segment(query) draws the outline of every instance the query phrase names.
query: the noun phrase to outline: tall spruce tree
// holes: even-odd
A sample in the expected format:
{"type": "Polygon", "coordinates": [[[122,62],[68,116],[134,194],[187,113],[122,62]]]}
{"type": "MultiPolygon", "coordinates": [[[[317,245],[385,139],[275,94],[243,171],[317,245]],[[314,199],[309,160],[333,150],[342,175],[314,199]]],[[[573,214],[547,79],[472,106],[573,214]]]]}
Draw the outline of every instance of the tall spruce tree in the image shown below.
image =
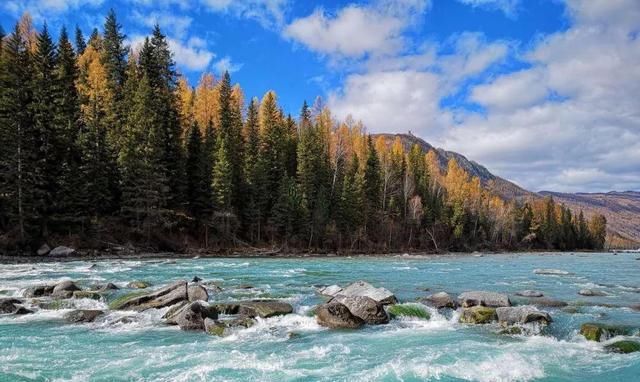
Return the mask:
{"type": "Polygon", "coordinates": [[[382,183],[380,161],[375,147],[373,144],[371,136],[367,136],[367,142],[368,154],[365,167],[363,179],[363,191],[365,195],[365,225],[368,230],[373,227],[377,221],[381,200],[382,183]]]}
{"type": "Polygon", "coordinates": [[[111,8],[104,22],[104,33],[101,52],[102,56],[102,62],[106,72],[107,80],[107,84],[113,97],[112,104],[107,110],[107,115],[105,116],[109,122],[108,136],[110,145],[118,152],[120,149],[120,138],[122,135],[122,129],[126,119],[123,100],[124,94],[123,89],[126,79],[127,57],[128,49],[124,44],[126,36],[121,32],[122,26],[118,23],[114,10],[111,8]]]}
{"type": "Polygon", "coordinates": [[[192,216],[200,219],[205,216],[209,208],[210,199],[208,189],[210,186],[208,180],[210,175],[207,172],[208,168],[207,163],[210,159],[204,150],[202,137],[197,122],[194,122],[189,131],[187,145],[187,155],[185,164],[186,184],[186,201],[188,209],[192,216]]]}
{"type": "Polygon", "coordinates": [[[84,51],[86,48],[86,42],[83,34],[81,29],[76,24],[75,33],[75,44],[76,52],[78,56],[84,53],[84,51]]]}

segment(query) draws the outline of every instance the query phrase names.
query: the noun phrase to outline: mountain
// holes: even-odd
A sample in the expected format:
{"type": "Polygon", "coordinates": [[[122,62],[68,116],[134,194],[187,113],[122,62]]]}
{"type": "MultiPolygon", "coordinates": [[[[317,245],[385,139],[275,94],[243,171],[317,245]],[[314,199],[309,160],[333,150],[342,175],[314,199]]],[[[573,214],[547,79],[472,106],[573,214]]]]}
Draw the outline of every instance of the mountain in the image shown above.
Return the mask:
{"type": "Polygon", "coordinates": [[[583,210],[587,217],[597,213],[604,215],[607,219],[608,230],[611,232],[610,240],[615,242],[616,246],[631,248],[638,248],[640,245],[640,192],[631,191],[621,192],[593,193],[562,193],[546,191],[541,191],[539,195],[551,196],[558,202],[564,204],[575,211],[583,210]]]}
{"type": "Polygon", "coordinates": [[[407,151],[416,143],[426,152],[434,149],[441,169],[446,170],[449,160],[454,159],[472,176],[478,176],[483,186],[491,190],[505,199],[509,200],[513,199],[522,200],[540,198],[551,195],[557,202],[564,204],[575,212],[583,211],[586,217],[590,217],[594,214],[602,214],[608,219],[609,241],[617,246],[636,248],[640,245],[640,192],[631,191],[623,192],[593,193],[561,193],[548,191],[536,192],[529,191],[507,180],[492,174],[487,168],[476,162],[470,160],[461,154],[435,147],[422,139],[411,134],[375,134],[374,137],[383,136],[390,144],[398,136],[407,151]]]}

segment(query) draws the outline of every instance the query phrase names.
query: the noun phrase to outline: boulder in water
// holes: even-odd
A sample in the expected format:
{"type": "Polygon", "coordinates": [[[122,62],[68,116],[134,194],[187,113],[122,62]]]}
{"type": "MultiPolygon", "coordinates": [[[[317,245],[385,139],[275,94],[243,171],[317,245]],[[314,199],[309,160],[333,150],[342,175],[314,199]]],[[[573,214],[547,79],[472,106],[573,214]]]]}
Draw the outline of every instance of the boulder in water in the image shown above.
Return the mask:
{"type": "Polygon", "coordinates": [[[152,285],[148,282],[144,281],[133,281],[127,284],[127,288],[134,289],[145,289],[151,286],[152,285]]]}
{"type": "Polygon", "coordinates": [[[65,322],[74,323],[89,323],[95,321],[97,317],[104,314],[104,311],[100,310],[75,310],[64,315],[65,322]]]}
{"type": "Polygon", "coordinates": [[[578,293],[579,295],[586,296],[606,296],[607,294],[601,291],[589,289],[581,289],[578,293]]]}
{"type": "Polygon", "coordinates": [[[95,291],[84,291],[80,290],[78,291],[74,291],[72,295],[74,297],[72,298],[80,299],[84,298],[89,299],[99,300],[103,297],[102,296],[101,294],[95,291]]]}
{"type": "Polygon", "coordinates": [[[343,290],[340,286],[334,284],[334,285],[327,286],[322,288],[318,289],[318,293],[324,296],[330,297],[334,297],[343,290]]]}
{"type": "Polygon", "coordinates": [[[448,293],[444,292],[437,292],[439,293],[432,294],[421,300],[423,303],[434,308],[439,309],[457,309],[457,303],[448,293]]]}
{"type": "Polygon", "coordinates": [[[352,297],[361,296],[368,297],[381,304],[384,305],[394,304],[398,302],[397,299],[393,293],[383,287],[377,288],[366,282],[361,280],[353,283],[349,285],[337,294],[347,297],[352,297]]]}
{"type": "Polygon", "coordinates": [[[525,324],[534,322],[539,324],[548,325],[552,320],[551,316],[547,313],[539,310],[532,306],[518,306],[516,307],[500,307],[496,309],[496,313],[498,320],[498,322],[504,326],[519,324],[525,324]]]}
{"type": "Polygon", "coordinates": [[[517,292],[516,293],[517,296],[532,298],[537,298],[542,297],[544,296],[543,292],[535,290],[525,290],[517,292]]]}
{"type": "Polygon", "coordinates": [[[535,274],[546,275],[570,275],[570,272],[562,270],[556,269],[551,269],[546,268],[542,269],[536,269],[532,272],[535,274]]]}
{"type": "Polygon", "coordinates": [[[382,304],[377,302],[370,298],[365,296],[346,297],[342,295],[338,295],[331,301],[336,301],[347,307],[352,314],[362,319],[367,324],[374,325],[389,323],[389,317],[382,304]]]}
{"type": "Polygon", "coordinates": [[[487,324],[492,322],[497,319],[496,310],[495,308],[477,305],[472,307],[463,309],[462,313],[460,317],[459,321],[463,323],[474,324],[487,324]]]}
{"type": "Polygon", "coordinates": [[[530,300],[530,303],[536,305],[534,306],[542,307],[559,308],[568,306],[568,303],[565,302],[560,300],[544,297],[540,298],[536,298],[535,300],[530,300]]]}
{"type": "Polygon", "coordinates": [[[17,308],[17,310],[13,313],[16,315],[21,315],[32,314],[35,312],[31,310],[21,306],[17,308]]]}
{"type": "Polygon", "coordinates": [[[70,256],[76,253],[76,250],[72,248],[64,246],[58,246],[51,250],[48,254],[49,256],[54,257],[63,257],[70,256]]]}
{"type": "Polygon", "coordinates": [[[235,328],[248,328],[254,325],[256,321],[254,319],[247,317],[242,316],[229,320],[222,320],[222,321],[206,318],[204,322],[204,328],[206,332],[213,335],[222,336],[229,334],[229,331],[235,328]]]}
{"type": "Polygon", "coordinates": [[[192,285],[188,287],[188,300],[192,302],[195,301],[208,301],[209,297],[208,293],[205,287],[204,287],[200,285],[192,285]]]}
{"type": "Polygon", "coordinates": [[[219,303],[214,305],[220,313],[233,315],[236,314],[252,318],[257,317],[265,318],[292,313],[293,307],[289,304],[281,301],[273,300],[252,300],[248,301],[243,301],[224,303],[219,303]]]}
{"type": "Polygon", "coordinates": [[[13,313],[17,311],[19,307],[15,305],[18,304],[22,304],[22,301],[18,299],[12,298],[4,298],[0,299],[0,314],[8,314],[13,313]]]}
{"type": "Polygon", "coordinates": [[[318,306],[315,310],[316,318],[319,325],[334,329],[355,329],[359,328],[365,324],[364,320],[352,314],[346,306],[336,301],[332,301],[318,306]]]}
{"type": "Polygon", "coordinates": [[[38,256],[45,256],[50,253],[51,249],[45,242],[36,252],[38,256]]]}
{"type": "Polygon", "coordinates": [[[50,296],[53,292],[55,285],[36,285],[38,286],[33,286],[28,288],[24,291],[23,296],[29,298],[50,296]]]}
{"type": "Polygon", "coordinates": [[[158,309],[174,305],[180,302],[188,300],[187,285],[187,281],[179,281],[150,293],[136,294],[130,297],[125,296],[115,300],[110,305],[111,309],[118,310],[131,310],[142,311],[153,308],[158,309]]]}
{"type": "Polygon", "coordinates": [[[204,320],[207,318],[214,320],[218,319],[218,313],[215,308],[201,301],[196,301],[188,304],[178,311],[175,316],[175,323],[183,330],[204,330],[205,328],[204,320]]]}
{"type": "Polygon", "coordinates": [[[72,281],[66,280],[68,281],[63,281],[57,284],[53,289],[51,296],[58,298],[68,298],[72,297],[75,291],[80,291],[81,289],[72,281]]]}
{"type": "Polygon", "coordinates": [[[636,341],[628,340],[621,340],[604,346],[605,350],[616,353],[620,353],[625,354],[636,352],[640,352],[640,342],[636,341]]]}
{"type": "Polygon", "coordinates": [[[507,295],[495,292],[479,291],[471,291],[469,292],[465,292],[459,295],[458,298],[460,305],[466,308],[476,306],[483,306],[496,308],[499,307],[508,307],[512,305],[507,295]]]}
{"type": "Polygon", "coordinates": [[[114,284],[112,283],[108,283],[98,288],[98,291],[103,292],[109,291],[112,290],[119,290],[120,288],[114,284]]]}
{"type": "Polygon", "coordinates": [[[634,330],[632,327],[621,325],[611,325],[599,323],[586,323],[581,325],[580,334],[584,336],[587,340],[600,342],[616,336],[622,336],[629,335],[633,334],[634,330]]]}

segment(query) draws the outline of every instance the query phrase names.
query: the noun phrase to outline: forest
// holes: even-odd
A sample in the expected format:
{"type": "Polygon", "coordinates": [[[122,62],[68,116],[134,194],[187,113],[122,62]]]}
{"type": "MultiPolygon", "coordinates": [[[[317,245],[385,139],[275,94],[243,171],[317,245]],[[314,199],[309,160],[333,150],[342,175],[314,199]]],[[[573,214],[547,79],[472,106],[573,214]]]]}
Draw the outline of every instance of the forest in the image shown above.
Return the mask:
{"type": "Polygon", "coordinates": [[[64,27],[55,42],[45,24],[38,31],[26,13],[10,32],[0,32],[0,253],[30,253],[44,243],[59,243],[99,249],[114,244],[164,251],[217,251],[271,249],[278,251],[354,253],[404,251],[424,252],[524,249],[603,249],[606,235],[606,219],[600,214],[587,219],[582,212],[572,211],[549,197],[526,200],[505,200],[487,190],[453,160],[442,170],[433,152],[367,133],[365,126],[352,118],[337,120],[319,98],[310,104],[304,101],[295,117],[282,111],[275,91],[245,101],[242,88],[225,73],[219,77],[204,72],[194,87],[177,70],[166,37],[157,24],[139,49],[131,49],[113,10],[107,16],[102,30],[93,30],[87,40],[77,26],[73,38],[64,27]]]}

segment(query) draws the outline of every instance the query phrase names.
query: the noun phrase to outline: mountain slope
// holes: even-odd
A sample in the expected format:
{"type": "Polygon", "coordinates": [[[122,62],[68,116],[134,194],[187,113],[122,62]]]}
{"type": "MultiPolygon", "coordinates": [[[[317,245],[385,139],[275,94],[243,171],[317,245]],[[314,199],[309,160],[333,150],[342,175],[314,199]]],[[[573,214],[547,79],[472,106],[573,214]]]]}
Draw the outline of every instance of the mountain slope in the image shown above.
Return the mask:
{"type": "Polygon", "coordinates": [[[432,149],[436,153],[441,170],[446,170],[449,160],[453,159],[472,176],[477,176],[483,185],[507,200],[516,199],[521,200],[551,196],[558,202],[564,204],[576,213],[583,209],[586,216],[590,217],[595,214],[602,214],[607,218],[610,241],[617,246],[630,247],[640,246],[640,192],[629,191],[625,192],[591,193],[580,193],[574,194],[545,191],[538,193],[529,191],[507,180],[492,174],[488,169],[458,153],[434,147],[422,139],[410,134],[375,134],[374,137],[382,136],[391,143],[396,137],[400,138],[407,151],[416,143],[426,152],[432,149]]]}
{"type": "Polygon", "coordinates": [[[538,194],[552,196],[557,202],[562,203],[569,207],[575,211],[583,210],[586,216],[589,217],[596,213],[604,215],[607,219],[609,231],[619,236],[619,238],[614,238],[623,246],[637,247],[640,243],[640,192],[629,191],[623,192],[593,193],[578,193],[574,194],[543,191],[538,194]]]}

